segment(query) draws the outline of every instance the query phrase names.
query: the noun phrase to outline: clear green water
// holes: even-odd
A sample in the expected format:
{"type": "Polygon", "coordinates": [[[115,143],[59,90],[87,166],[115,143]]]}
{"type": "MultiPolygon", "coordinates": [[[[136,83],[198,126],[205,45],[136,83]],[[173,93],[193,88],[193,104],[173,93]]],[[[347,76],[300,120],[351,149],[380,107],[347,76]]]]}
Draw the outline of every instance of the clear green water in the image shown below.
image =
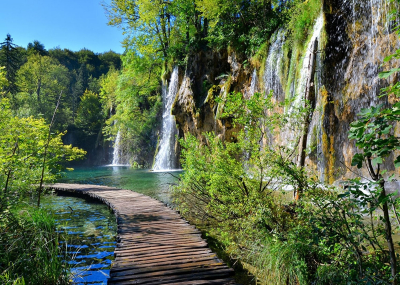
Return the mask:
{"type": "MultiPolygon", "coordinates": [[[[67,262],[72,266],[73,284],[106,284],[109,276],[109,270],[114,256],[115,240],[117,229],[114,215],[105,204],[76,197],[48,195],[42,199],[42,206],[51,210],[55,215],[60,231],[66,235],[70,260],[67,262]]],[[[105,167],[77,168],[72,172],[67,172],[65,177],[59,182],[105,185],[125,189],[129,189],[158,199],[168,204],[170,203],[170,186],[178,181],[174,176],[179,176],[180,172],[174,172],[170,174],[151,172],[147,170],[138,170],[123,166],[103,166],[105,167]]]]}
{"type": "Polygon", "coordinates": [[[67,172],[65,178],[59,181],[61,182],[104,185],[124,189],[134,190],[133,191],[147,195],[168,204],[171,202],[170,193],[170,187],[178,181],[174,176],[179,176],[183,171],[175,171],[170,173],[158,172],[152,172],[149,170],[139,170],[124,166],[100,166],[102,167],[80,168],[76,168],[71,172],[67,172]]]}
{"type": "Polygon", "coordinates": [[[72,276],[71,279],[73,284],[107,284],[107,280],[111,263],[114,257],[115,239],[117,228],[116,220],[114,215],[106,205],[90,200],[86,200],[81,198],[52,195],[45,195],[42,200],[42,206],[52,211],[55,217],[58,226],[58,230],[66,240],[59,243],[67,253],[68,262],[71,267],[72,276]]]}

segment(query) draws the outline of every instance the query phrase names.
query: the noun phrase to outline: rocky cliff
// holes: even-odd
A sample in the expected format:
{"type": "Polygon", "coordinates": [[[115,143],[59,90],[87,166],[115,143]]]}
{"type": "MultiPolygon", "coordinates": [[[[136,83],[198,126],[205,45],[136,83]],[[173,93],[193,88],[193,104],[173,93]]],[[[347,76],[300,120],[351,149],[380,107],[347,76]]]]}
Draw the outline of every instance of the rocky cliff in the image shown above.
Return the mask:
{"type": "MultiPolygon", "coordinates": [[[[251,59],[242,58],[235,51],[201,52],[190,56],[180,78],[180,85],[172,111],[175,116],[180,136],[191,133],[201,138],[203,132],[214,131],[226,140],[234,140],[234,130],[230,122],[219,120],[217,116],[220,108],[213,99],[229,92],[238,91],[248,98],[255,92],[267,93],[272,90],[274,100],[281,102],[290,99],[290,103],[279,112],[292,112],[295,107],[303,104],[306,98],[312,106],[305,142],[305,165],[314,170],[321,180],[330,183],[357,176],[359,171],[351,167],[351,160],[356,150],[354,143],[348,140],[348,132],[350,123],[355,120],[361,108],[373,106],[379,103],[390,104],[392,99],[379,98],[380,89],[397,80],[394,76],[386,80],[378,79],[378,73],[399,64],[395,61],[382,65],[383,59],[400,46],[399,36],[393,32],[393,23],[388,19],[387,14],[393,4],[385,0],[357,1],[328,0],[321,6],[321,13],[315,20],[313,28],[308,33],[308,38],[302,46],[298,47],[285,46],[288,32],[283,29],[276,31],[264,48],[264,56],[251,59]]],[[[300,134],[283,129],[279,136],[274,137],[274,144],[285,144],[300,134]]],[[[394,166],[388,165],[389,170],[394,170],[394,166]]],[[[367,170],[361,170],[365,175],[367,170]]]]}

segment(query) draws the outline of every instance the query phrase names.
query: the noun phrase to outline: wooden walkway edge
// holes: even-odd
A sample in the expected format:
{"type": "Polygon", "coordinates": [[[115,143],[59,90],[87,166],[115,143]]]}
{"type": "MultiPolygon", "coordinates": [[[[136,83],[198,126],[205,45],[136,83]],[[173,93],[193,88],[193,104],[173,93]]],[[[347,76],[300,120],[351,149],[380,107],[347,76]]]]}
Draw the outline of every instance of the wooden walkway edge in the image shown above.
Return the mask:
{"type": "Polygon", "coordinates": [[[127,284],[131,285],[140,284],[172,284],[176,285],[183,284],[213,285],[218,284],[234,284],[233,275],[233,270],[227,266],[207,247],[207,243],[201,238],[201,233],[187,222],[176,212],[159,201],[149,197],[132,191],[97,185],[69,184],[59,183],[45,186],[48,189],[88,196],[100,200],[113,209],[117,219],[118,228],[117,235],[117,245],[114,252],[115,258],[111,266],[108,284],[127,284]]]}

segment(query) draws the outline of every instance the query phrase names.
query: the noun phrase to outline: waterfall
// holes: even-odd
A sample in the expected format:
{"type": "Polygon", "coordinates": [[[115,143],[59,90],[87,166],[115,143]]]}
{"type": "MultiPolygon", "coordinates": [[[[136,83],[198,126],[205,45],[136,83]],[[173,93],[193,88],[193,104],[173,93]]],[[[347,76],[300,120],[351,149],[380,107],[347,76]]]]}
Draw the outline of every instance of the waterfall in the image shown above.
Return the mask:
{"type": "Polygon", "coordinates": [[[316,39],[320,42],[320,37],[324,23],[324,18],[322,12],[318,18],[317,18],[313,28],[313,32],[307,48],[306,52],[304,56],[300,74],[300,78],[297,83],[295,99],[293,105],[297,107],[304,101],[304,96],[306,92],[307,82],[311,76],[312,69],[309,65],[310,60],[313,55],[313,46],[316,39]]]}
{"type": "Polygon", "coordinates": [[[250,99],[254,94],[257,90],[257,86],[258,82],[257,72],[256,69],[254,69],[251,77],[251,81],[250,86],[248,92],[245,93],[245,98],[250,99]]]}
{"type": "Polygon", "coordinates": [[[155,161],[153,168],[155,171],[177,169],[178,167],[177,157],[175,153],[175,149],[177,130],[174,116],[171,113],[172,106],[179,86],[178,79],[178,67],[175,67],[172,73],[168,91],[168,94],[164,84],[162,89],[163,105],[162,126],[161,135],[161,139],[159,145],[159,150],[156,156],[155,161]]]}
{"type": "Polygon", "coordinates": [[[276,36],[276,38],[271,45],[268,51],[268,55],[266,61],[264,75],[263,79],[264,79],[265,92],[268,93],[272,91],[276,99],[280,100],[284,99],[284,94],[282,86],[280,80],[280,76],[279,72],[281,69],[281,65],[283,57],[284,34],[283,30],[279,30],[276,36]]]}
{"type": "Polygon", "coordinates": [[[345,79],[348,86],[345,94],[351,99],[359,97],[360,91],[363,95],[362,97],[355,109],[355,113],[358,113],[361,108],[375,106],[383,101],[378,98],[383,83],[378,76],[379,70],[384,58],[390,54],[399,44],[398,37],[391,38],[393,21],[389,21],[387,16],[390,10],[398,5],[387,0],[370,0],[368,1],[357,1],[352,5],[348,7],[351,11],[352,23],[353,21],[352,33],[349,33],[351,44],[354,48],[347,56],[351,63],[345,68],[337,71],[344,72],[345,79]]]}
{"type": "Polygon", "coordinates": [[[127,165],[126,162],[121,162],[123,161],[122,158],[121,142],[121,134],[120,129],[117,134],[116,139],[114,144],[113,159],[111,166],[127,165]]]}

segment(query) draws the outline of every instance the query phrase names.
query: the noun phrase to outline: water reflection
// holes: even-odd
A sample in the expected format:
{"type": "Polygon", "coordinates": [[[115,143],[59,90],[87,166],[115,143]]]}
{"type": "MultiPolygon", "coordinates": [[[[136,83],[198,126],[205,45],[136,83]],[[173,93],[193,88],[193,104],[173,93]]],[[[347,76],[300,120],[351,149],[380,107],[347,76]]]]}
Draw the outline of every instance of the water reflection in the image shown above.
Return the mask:
{"type": "Polygon", "coordinates": [[[59,232],[65,234],[67,246],[66,251],[68,255],[69,259],[68,263],[72,266],[73,284],[107,284],[107,279],[109,276],[109,271],[114,255],[114,249],[116,244],[115,239],[117,228],[115,217],[113,213],[104,204],[86,200],[81,198],[50,195],[43,197],[43,207],[52,210],[55,216],[59,228],[59,232]]]}
{"type": "Polygon", "coordinates": [[[124,166],[104,166],[100,167],[80,167],[71,172],[67,172],[65,177],[61,182],[75,183],[90,184],[105,185],[125,189],[129,189],[155,198],[169,204],[171,200],[170,197],[170,187],[177,182],[177,178],[183,171],[178,171],[152,172],[149,170],[139,170],[124,166]]]}

